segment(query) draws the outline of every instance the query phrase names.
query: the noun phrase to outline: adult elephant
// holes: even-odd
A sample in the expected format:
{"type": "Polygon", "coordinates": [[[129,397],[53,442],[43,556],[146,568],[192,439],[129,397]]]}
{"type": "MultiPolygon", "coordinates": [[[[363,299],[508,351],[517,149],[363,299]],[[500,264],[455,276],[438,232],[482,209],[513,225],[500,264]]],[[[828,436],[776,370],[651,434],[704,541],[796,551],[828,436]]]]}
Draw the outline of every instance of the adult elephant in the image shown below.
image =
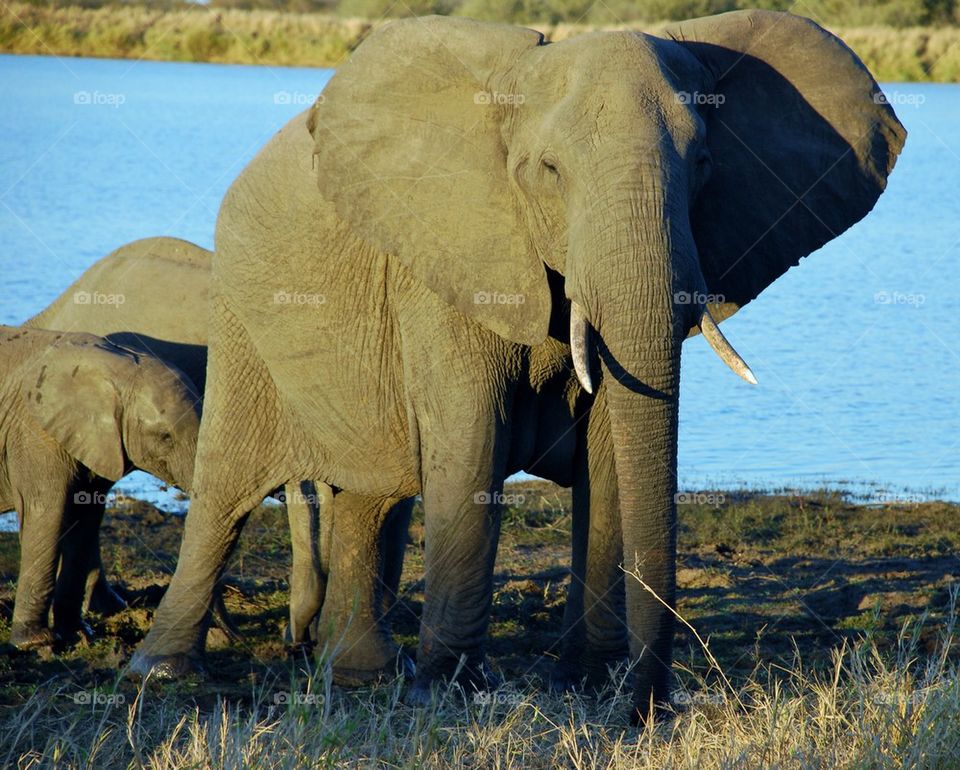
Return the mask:
{"type": "Polygon", "coordinates": [[[481,682],[503,476],[510,470],[535,466],[537,441],[597,385],[585,444],[571,466],[581,505],[589,504],[591,538],[579,562],[592,595],[603,597],[620,547],[656,597],[632,580],[626,585],[626,615],[639,711],[668,696],[675,591],[677,414],[681,342],[698,325],[726,362],[749,379],[749,370],[722,338],[703,297],[723,295],[714,313],[721,318],[745,304],[792,265],[867,214],[881,193],[905,134],[866,68],[840,41],[811,22],[788,14],[739,12],[677,25],[658,37],[625,32],[591,34],[548,46],[536,31],[448,18],[425,18],[387,24],[364,42],[332,79],[314,109],[292,120],[252,161],[227,193],[218,218],[208,381],[196,472],[196,491],[175,576],[131,664],[133,671],[176,675],[202,666],[208,602],[252,502],[289,479],[318,478],[364,501],[354,522],[337,517],[330,574],[347,579],[393,501],[421,492],[426,516],[426,585],[412,702],[423,702],[434,679],[451,675],[464,655],[463,677],[481,682]],[[557,415],[530,408],[530,397],[561,382],[572,356],[584,382],[556,400],[557,415]]]}
{"type": "MultiPolygon", "coordinates": [[[[25,322],[27,327],[98,334],[117,344],[164,361],[185,374],[201,395],[206,381],[208,322],[212,252],[187,241],[169,237],[150,237],[121,246],[91,266],[43,311],[25,322]]],[[[323,535],[331,535],[333,490],[322,484],[317,489],[311,481],[291,486],[285,496],[293,546],[288,640],[296,645],[312,642],[312,627],[322,604],[326,588],[326,553],[329,547],[323,535]],[[321,522],[320,501],[327,501],[321,522]]],[[[391,595],[397,590],[411,503],[405,502],[392,517],[382,536],[388,563],[383,571],[372,574],[370,580],[387,582],[384,593],[391,595]]],[[[85,606],[107,615],[126,606],[106,580],[101,562],[98,529],[88,555],[85,606]]],[[[218,598],[217,614],[226,626],[230,622],[218,598]]]]}

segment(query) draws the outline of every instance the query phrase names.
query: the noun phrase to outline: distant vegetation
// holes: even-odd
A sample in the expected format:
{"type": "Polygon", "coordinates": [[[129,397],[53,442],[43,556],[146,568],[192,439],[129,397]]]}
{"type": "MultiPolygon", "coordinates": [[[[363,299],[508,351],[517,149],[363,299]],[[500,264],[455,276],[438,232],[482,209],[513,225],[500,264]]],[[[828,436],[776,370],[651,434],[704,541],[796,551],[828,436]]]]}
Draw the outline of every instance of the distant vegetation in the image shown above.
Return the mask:
{"type": "Polygon", "coordinates": [[[211,0],[207,6],[170,0],[156,2],[107,4],[102,0],[83,0],[75,5],[58,2],[11,2],[0,13],[0,51],[13,53],[333,67],[342,62],[374,26],[390,18],[431,13],[451,14],[531,25],[555,41],[596,28],[640,27],[653,31],[663,22],[749,7],[794,10],[812,18],[839,34],[864,60],[879,80],[960,82],[960,0],[805,0],[800,4],[779,0],[500,0],[211,0]]]}
{"type": "MultiPolygon", "coordinates": [[[[960,1],[952,0],[805,0],[801,3],[791,0],[605,0],[601,3],[594,0],[210,0],[205,5],[212,8],[232,8],[335,15],[345,18],[379,19],[385,17],[411,16],[428,14],[461,15],[475,18],[526,24],[550,24],[567,23],[607,25],[637,21],[648,22],[686,19],[745,8],[762,8],[799,13],[833,26],[888,26],[897,27],[955,25],[960,23],[960,1]]],[[[171,10],[197,5],[181,0],[142,0],[138,2],[119,2],[107,0],[80,0],[73,2],[35,0],[29,4],[41,7],[70,6],[92,8],[136,5],[154,10],[171,10]]]]}
{"type": "Polygon", "coordinates": [[[186,61],[312,66],[334,66],[342,61],[370,29],[370,23],[342,19],[320,14],[298,14],[275,11],[211,10],[200,7],[161,9],[144,6],[108,6],[92,9],[75,6],[42,6],[11,2],[0,14],[0,51],[15,53],[186,61]]]}

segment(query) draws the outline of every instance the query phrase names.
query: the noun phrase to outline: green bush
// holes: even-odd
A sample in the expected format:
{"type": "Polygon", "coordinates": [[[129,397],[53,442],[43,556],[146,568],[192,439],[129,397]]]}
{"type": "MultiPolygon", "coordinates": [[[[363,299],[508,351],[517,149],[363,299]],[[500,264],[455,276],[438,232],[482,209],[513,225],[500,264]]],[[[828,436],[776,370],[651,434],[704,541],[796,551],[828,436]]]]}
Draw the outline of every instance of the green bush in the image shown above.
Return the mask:
{"type": "MultiPolygon", "coordinates": [[[[778,10],[793,10],[797,13],[811,17],[823,24],[839,26],[888,26],[900,28],[916,26],[952,24],[956,22],[956,0],[875,0],[853,3],[848,0],[806,0],[799,6],[777,0],[768,0],[766,6],[778,10]]],[[[740,1],[741,6],[753,5],[760,7],[754,3],[744,3],[740,1]]]]}
{"type": "Polygon", "coordinates": [[[350,18],[375,19],[418,16],[430,14],[449,14],[453,9],[450,0],[340,0],[336,10],[340,16],[350,18]]]}
{"type": "Polygon", "coordinates": [[[208,61],[222,55],[230,47],[230,38],[223,30],[215,28],[202,28],[193,30],[186,36],[185,46],[192,61],[208,61]]]}
{"type": "MultiPolygon", "coordinates": [[[[0,13],[0,51],[11,53],[118,57],[305,66],[338,66],[377,23],[360,19],[338,19],[327,14],[193,6],[165,12],[135,4],[88,9],[7,0],[9,13],[0,13]]],[[[807,0],[806,14],[815,16],[844,39],[880,81],[919,81],[960,82],[960,29],[956,23],[902,27],[876,24],[849,26],[831,21],[826,12],[865,14],[867,5],[851,10],[825,0],[807,0]]],[[[584,0],[569,0],[547,5],[541,0],[408,0],[407,4],[389,5],[383,0],[343,0],[347,2],[375,4],[380,15],[443,10],[484,19],[498,19],[536,26],[553,40],[563,40],[602,25],[657,29],[655,20],[634,18],[641,9],[670,8],[665,0],[656,0],[660,5],[641,4],[634,0],[607,0],[588,9],[584,0]],[[410,2],[425,3],[415,7],[410,2]]],[[[942,19],[956,11],[952,3],[941,0],[904,0],[871,6],[891,23],[913,24],[919,13],[942,19]]],[[[736,0],[775,7],[781,0],[736,0]]],[[[263,2],[267,0],[214,0],[219,3],[263,2]]],[[[327,0],[298,0],[307,3],[327,0]]]]}
{"type": "MultiPolygon", "coordinates": [[[[801,4],[791,0],[604,0],[600,3],[593,0],[208,0],[208,7],[271,10],[302,13],[317,12],[336,13],[344,17],[373,19],[420,15],[432,13],[461,15],[486,20],[520,23],[576,23],[613,24],[639,21],[650,22],[687,19],[744,8],[758,8],[794,12],[811,17],[828,26],[890,26],[898,28],[927,25],[950,26],[960,22],[960,9],[956,0],[805,0],[801,4]]],[[[197,7],[191,0],[26,0],[33,5],[47,7],[88,7],[127,5],[162,10],[197,7]]]]}

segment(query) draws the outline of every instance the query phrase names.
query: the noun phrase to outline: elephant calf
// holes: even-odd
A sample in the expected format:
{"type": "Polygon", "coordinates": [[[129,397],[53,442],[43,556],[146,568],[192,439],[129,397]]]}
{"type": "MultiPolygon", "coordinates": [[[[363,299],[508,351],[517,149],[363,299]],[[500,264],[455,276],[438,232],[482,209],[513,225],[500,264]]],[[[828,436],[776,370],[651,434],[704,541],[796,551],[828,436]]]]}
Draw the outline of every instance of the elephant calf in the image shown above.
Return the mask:
{"type": "Polygon", "coordinates": [[[21,556],[10,643],[22,648],[38,646],[75,635],[83,626],[81,614],[90,552],[95,548],[106,493],[117,479],[137,467],[185,490],[191,486],[199,422],[199,395],[183,373],[148,354],[134,352],[95,335],[0,326],[0,510],[17,510],[20,526],[21,556]],[[52,632],[47,625],[52,600],[54,619],[52,632]]]}

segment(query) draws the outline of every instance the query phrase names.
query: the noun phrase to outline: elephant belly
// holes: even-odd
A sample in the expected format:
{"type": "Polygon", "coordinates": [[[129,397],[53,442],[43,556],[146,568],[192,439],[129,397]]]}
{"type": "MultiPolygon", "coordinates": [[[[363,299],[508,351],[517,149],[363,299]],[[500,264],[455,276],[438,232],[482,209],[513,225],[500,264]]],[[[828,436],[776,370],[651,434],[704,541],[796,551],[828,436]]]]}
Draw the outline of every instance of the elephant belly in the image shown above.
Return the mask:
{"type": "Polygon", "coordinates": [[[281,376],[285,384],[281,391],[285,421],[293,438],[292,451],[298,461],[309,458],[305,475],[323,480],[332,485],[361,494],[379,497],[404,497],[419,492],[418,475],[411,459],[405,422],[400,412],[385,405],[379,396],[365,397],[355,381],[339,378],[297,382],[281,376]],[[344,399],[333,397],[335,393],[351,393],[351,397],[344,399]]]}
{"type": "Polygon", "coordinates": [[[351,275],[304,278],[306,271],[298,266],[286,270],[282,259],[254,285],[248,284],[236,311],[277,389],[285,428],[291,437],[291,451],[309,476],[357,493],[376,495],[415,494],[418,476],[411,460],[404,394],[400,382],[401,367],[396,340],[386,302],[382,268],[361,261],[379,259],[375,254],[358,255],[351,275]]]}
{"type": "Polygon", "coordinates": [[[0,513],[6,513],[15,509],[16,504],[14,501],[12,491],[7,477],[6,468],[0,468],[0,513]]]}
{"type": "Polygon", "coordinates": [[[512,447],[509,473],[523,471],[546,478],[562,486],[571,486],[573,477],[573,467],[577,436],[575,405],[580,389],[571,370],[570,347],[550,337],[543,344],[527,349],[527,377],[521,382],[516,395],[517,407],[514,411],[511,431],[512,447]]]}

